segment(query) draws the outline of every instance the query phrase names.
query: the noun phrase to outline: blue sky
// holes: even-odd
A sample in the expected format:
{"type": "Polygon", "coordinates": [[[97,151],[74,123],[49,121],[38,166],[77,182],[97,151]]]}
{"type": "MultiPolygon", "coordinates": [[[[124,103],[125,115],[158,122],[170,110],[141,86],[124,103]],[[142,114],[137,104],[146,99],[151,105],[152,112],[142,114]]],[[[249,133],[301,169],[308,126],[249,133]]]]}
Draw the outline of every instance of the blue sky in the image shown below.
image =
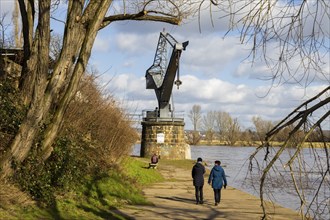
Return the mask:
{"type": "MultiPolygon", "coordinates": [[[[270,81],[260,79],[271,74],[270,69],[262,62],[258,60],[252,65],[251,59],[246,59],[252,46],[248,43],[241,44],[237,33],[233,32],[224,37],[225,32],[228,26],[228,21],[218,19],[217,14],[213,15],[214,26],[212,26],[208,11],[203,11],[201,19],[201,33],[198,26],[197,18],[189,21],[185,21],[180,27],[161,23],[143,21],[139,22],[130,21],[114,23],[100,31],[95,42],[90,64],[103,74],[99,83],[109,83],[108,89],[128,112],[138,114],[147,109],[154,109],[157,105],[157,100],[153,90],[146,90],[145,85],[145,72],[152,64],[160,32],[165,28],[177,41],[182,42],[189,40],[187,50],[182,53],[180,65],[180,78],[183,83],[178,90],[173,86],[173,93],[174,107],[176,111],[183,112],[187,115],[194,104],[200,105],[204,114],[208,111],[225,111],[230,113],[232,117],[237,118],[244,129],[252,126],[251,117],[259,116],[266,120],[279,120],[283,118],[302,102],[314,95],[329,84],[330,78],[320,77],[306,88],[296,84],[280,84],[270,90],[271,85],[270,81]]],[[[2,13],[6,10],[11,10],[12,0],[1,0],[0,9],[2,13]]],[[[60,33],[64,25],[55,21],[52,26],[55,33],[60,33]]],[[[330,76],[329,64],[330,56],[328,51],[323,67],[330,76]]],[[[191,124],[188,118],[185,119],[187,129],[191,128],[191,124]]],[[[296,66],[293,60],[290,65],[296,66]]],[[[269,54],[276,56],[276,50],[273,54],[269,54]]],[[[329,28],[326,33],[329,35],[329,28]]]]}

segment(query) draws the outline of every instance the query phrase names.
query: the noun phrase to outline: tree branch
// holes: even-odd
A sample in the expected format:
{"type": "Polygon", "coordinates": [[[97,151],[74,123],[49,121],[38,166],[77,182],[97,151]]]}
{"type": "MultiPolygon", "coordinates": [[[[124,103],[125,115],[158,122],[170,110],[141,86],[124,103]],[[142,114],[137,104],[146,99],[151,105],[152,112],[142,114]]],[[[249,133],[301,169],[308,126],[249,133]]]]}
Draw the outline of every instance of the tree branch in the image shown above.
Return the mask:
{"type": "Polygon", "coordinates": [[[303,111],[299,111],[302,107],[306,106],[313,101],[320,97],[328,91],[330,91],[330,86],[329,86],[315,96],[303,103],[299,106],[285,118],[279,123],[270,131],[266,134],[266,139],[270,140],[271,137],[285,127],[291,124],[292,124],[299,119],[312,113],[316,110],[329,103],[330,101],[330,97],[328,97],[325,99],[319,102],[310,108],[303,111]],[[296,116],[287,122],[286,122],[293,114],[298,113],[296,116]]]}
{"type": "Polygon", "coordinates": [[[105,17],[102,24],[100,28],[101,29],[105,27],[111,23],[115,21],[133,20],[140,21],[151,21],[162,22],[171,24],[175,25],[179,25],[182,19],[178,14],[178,16],[174,16],[166,13],[154,11],[141,11],[141,12],[134,14],[121,14],[105,17]],[[150,15],[150,13],[158,14],[162,14],[160,15],[150,15]]]}

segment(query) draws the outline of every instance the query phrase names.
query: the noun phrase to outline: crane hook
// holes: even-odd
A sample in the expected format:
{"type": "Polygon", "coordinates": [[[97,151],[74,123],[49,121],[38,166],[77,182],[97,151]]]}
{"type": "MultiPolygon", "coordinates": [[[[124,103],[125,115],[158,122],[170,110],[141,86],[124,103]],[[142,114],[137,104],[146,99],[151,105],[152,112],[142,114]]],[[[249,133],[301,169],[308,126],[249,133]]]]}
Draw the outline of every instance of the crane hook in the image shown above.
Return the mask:
{"type": "Polygon", "coordinates": [[[182,83],[182,82],[179,78],[179,55],[178,53],[177,60],[177,79],[174,83],[177,87],[178,90],[179,88],[179,87],[182,83]]]}

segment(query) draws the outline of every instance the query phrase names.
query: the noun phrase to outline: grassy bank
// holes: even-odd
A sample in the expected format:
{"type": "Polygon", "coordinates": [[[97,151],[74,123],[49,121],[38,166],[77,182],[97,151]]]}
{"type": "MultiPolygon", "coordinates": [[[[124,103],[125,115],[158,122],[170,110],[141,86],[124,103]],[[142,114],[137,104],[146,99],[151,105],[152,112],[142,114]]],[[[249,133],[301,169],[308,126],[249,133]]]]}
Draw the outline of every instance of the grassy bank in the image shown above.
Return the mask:
{"type": "Polygon", "coordinates": [[[27,205],[18,204],[14,202],[10,204],[0,203],[0,219],[12,220],[21,219],[73,219],[125,219],[125,216],[117,213],[117,208],[127,204],[132,204],[136,205],[143,204],[149,204],[144,198],[142,194],[142,188],[155,182],[162,181],[163,177],[156,170],[150,169],[146,169],[147,164],[147,160],[136,158],[127,158],[122,163],[120,167],[114,168],[104,175],[97,178],[91,178],[86,176],[84,181],[81,185],[75,186],[69,191],[57,193],[55,202],[53,206],[45,208],[30,203],[27,205]]]}

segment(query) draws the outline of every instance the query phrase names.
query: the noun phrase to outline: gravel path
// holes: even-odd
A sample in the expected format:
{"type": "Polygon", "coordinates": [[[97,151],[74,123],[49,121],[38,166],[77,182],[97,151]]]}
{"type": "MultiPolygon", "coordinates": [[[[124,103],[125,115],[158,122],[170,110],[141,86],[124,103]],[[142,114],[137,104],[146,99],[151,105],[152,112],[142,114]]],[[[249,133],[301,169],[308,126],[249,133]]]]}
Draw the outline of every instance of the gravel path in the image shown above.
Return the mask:
{"type": "MultiPolygon", "coordinates": [[[[222,196],[221,203],[217,206],[214,205],[213,192],[212,188],[208,184],[204,185],[204,205],[195,205],[194,192],[190,171],[170,166],[160,166],[159,170],[167,181],[152,185],[144,190],[145,195],[148,201],[152,202],[154,206],[127,206],[118,210],[119,214],[124,214],[129,219],[145,220],[152,219],[211,219],[223,220],[221,219],[240,220],[261,219],[262,215],[262,211],[259,198],[238,190],[229,186],[222,190],[222,196]]],[[[301,219],[296,212],[290,209],[284,208],[278,205],[269,204],[268,209],[269,215],[267,219],[286,220],[290,220],[301,219]]],[[[208,175],[205,175],[205,182],[207,179],[208,175]]]]}

